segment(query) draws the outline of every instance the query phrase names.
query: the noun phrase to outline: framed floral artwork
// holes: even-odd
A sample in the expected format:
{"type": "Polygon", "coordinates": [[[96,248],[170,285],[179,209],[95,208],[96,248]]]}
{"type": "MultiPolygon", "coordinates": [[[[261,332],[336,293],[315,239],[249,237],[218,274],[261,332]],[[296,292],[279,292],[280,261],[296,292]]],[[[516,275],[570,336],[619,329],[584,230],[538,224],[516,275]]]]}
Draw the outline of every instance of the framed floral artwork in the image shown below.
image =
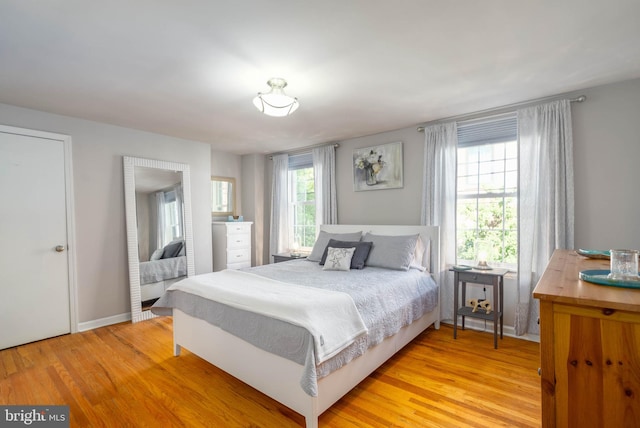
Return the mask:
{"type": "Polygon", "coordinates": [[[353,165],[354,191],[379,190],[384,189],[403,188],[403,163],[402,142],[395,142],[382,145],[363,148],[354,150],[353,155],[353,165]]]}

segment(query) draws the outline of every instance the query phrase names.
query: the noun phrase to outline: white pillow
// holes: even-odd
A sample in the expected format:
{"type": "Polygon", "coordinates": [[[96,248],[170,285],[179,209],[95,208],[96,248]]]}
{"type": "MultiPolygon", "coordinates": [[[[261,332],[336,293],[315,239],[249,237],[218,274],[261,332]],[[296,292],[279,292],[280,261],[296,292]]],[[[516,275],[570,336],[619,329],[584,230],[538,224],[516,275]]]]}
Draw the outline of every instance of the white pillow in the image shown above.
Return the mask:
{"type": "Polygon", "coordinates": [[[341,248],[327,247],[327,257],[324,265],[322,270],[329,270],[348,271],[350,270],[351,260],[355,251],[355,247],[347,248],[341,248]]]}
{"type": "Polygon", "coordinates": [[[362,233],[361,231],[350,233],[329,233],[324,231],[320,231],[312,250],[310,254],[307,258],[307,260],[316,262],[320,262],[322,258],[324,251],[328,244],[330,239],[334,239],[340,241],[360,241],[362,237],[362,233]]]}
{"type": "Polygon", "coordinates": [[[429,270],[430,258],[430,241],[431,240],[427,239],[425,244],[420,236],[418,236],[414,253],[414,258],[411,264],[410,263],[410,268],[417,269],[421,271],[429,270]],[[426,263],[423,262],[426,255],[426,263]]]}
{"type": "Polygon", "coordinates": [[[164,251],[164,248],[159,248],[161,249],[156,249],[152,254],[150,258],[150,261],[158,260],[161,259],[162,256],[164,251]]]}

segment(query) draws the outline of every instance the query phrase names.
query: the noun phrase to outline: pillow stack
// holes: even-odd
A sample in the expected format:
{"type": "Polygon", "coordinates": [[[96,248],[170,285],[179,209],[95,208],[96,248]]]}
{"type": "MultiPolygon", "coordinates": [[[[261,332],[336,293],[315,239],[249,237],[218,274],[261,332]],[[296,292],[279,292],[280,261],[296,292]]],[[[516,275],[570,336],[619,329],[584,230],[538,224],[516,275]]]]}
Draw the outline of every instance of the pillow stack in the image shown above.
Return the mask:
{"type": "Polygon", "coordinates": [[[412,268],[424,271],[429,267],[424,266],[423,259],[429,260],[429,242],[424,243],[419,234],[403,236],[377,235],[368,233],[362,238],[362,232],[346,233],[328,233],[321,230],[311,252],[307,259],[324,265],[323,270],[338,270],[361,269],[367,266],[406,271],[412,268]]]}
{"type": "Polygon", "coordinates": [[[325,262],[328,256],[328,250],[332,249],[347,248],[355,248],[350,262],[350,269],[362,269],[365,267],[365,263],[368,257],[373,244],[371,242],[353,241],[341,241],[333,239],[330,239],[319,263],[321,265],[325,265],[325,262]]]}

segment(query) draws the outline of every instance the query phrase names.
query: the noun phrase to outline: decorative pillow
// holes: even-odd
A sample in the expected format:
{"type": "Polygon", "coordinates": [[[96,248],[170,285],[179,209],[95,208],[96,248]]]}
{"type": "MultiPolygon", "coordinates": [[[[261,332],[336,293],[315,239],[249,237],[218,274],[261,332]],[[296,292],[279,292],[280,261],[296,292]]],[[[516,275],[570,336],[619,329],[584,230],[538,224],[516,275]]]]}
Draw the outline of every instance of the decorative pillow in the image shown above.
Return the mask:
{"type": "Polygon", "coordinates": [[[416,245],[419,234],[414,235],[400,236],[374,235],[367,232],[363,239],[364,242],[372,242],[373,245],[368,258],[366,262],[366,266],[379,267],[396,270],[408,270],[414,259],[416,245]]]}
{"type": "Polygon", "coordinates": [[[172,258],[176,257],[178,255],[184,244],[184,242],[182,241],[177,241],[167,244],[164,248],[164,250],[161,258],[163,259],[172,258]]]}
{"type": "Polygon", "coordinates": [[[351,233],[329,233],[324,231],[320,231],[312,250],[310,254],[307,258],[308,260],[318,262],[320,261],[330,239],[333,239],[341,241],[360,241],[362,236],[362,231],[351,233]]]}
{"type": "Polygon", "coordinates": [[[430,260],[430,240],[427,240],[426,245],[423,241],[419,234],[418,237],[414,254],[414,259],[409,267],[423,271],[430,269],[428,265],[430,260]],[[422,262],[425,256],[425,252],[427,261],[426,265],[422,262]]]}
{"type": "Polygon", "coordinates": [[[319,263],[320,265],[324,265],[326,260],[329,248],[348,248],[355,247],[355,251],[351,261],[351,269],[363,269],[365,265],[365,262],[368,256],[372,246],[372,242],[352,241],[339,241],[334,239],[330,239],[326,249],[325,250],[319,263]]]}
{"type": "Polygon", "coordinates": [[[164,251],[164,248],[159,248],[161,249],[156,249],[152,254],[150,258],[150,261],[158,260],[161,259],[164,251]]]}
{"type": "Polygon", "coordinates": [[[351,260],[355,251],[355,247],[347,248],[338,248],[328,247],[328,251],[326,260],[322,270],[329,270],[348,271],[350,270],[351,260]]]}

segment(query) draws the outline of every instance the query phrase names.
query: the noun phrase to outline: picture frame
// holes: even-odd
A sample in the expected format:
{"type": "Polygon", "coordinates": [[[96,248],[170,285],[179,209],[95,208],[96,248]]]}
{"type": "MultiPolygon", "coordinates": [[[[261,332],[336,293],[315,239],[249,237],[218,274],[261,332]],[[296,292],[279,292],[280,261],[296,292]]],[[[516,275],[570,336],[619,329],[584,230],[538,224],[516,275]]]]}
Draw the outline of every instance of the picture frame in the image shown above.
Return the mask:
{"type": "Polygon", "coordinates": [[[403,149],[402,142],[396,142],[373,146],[353,150],[353,183],[354,191],[360,191],[379,190],[399,188],[403,188],[403,149]]]}

